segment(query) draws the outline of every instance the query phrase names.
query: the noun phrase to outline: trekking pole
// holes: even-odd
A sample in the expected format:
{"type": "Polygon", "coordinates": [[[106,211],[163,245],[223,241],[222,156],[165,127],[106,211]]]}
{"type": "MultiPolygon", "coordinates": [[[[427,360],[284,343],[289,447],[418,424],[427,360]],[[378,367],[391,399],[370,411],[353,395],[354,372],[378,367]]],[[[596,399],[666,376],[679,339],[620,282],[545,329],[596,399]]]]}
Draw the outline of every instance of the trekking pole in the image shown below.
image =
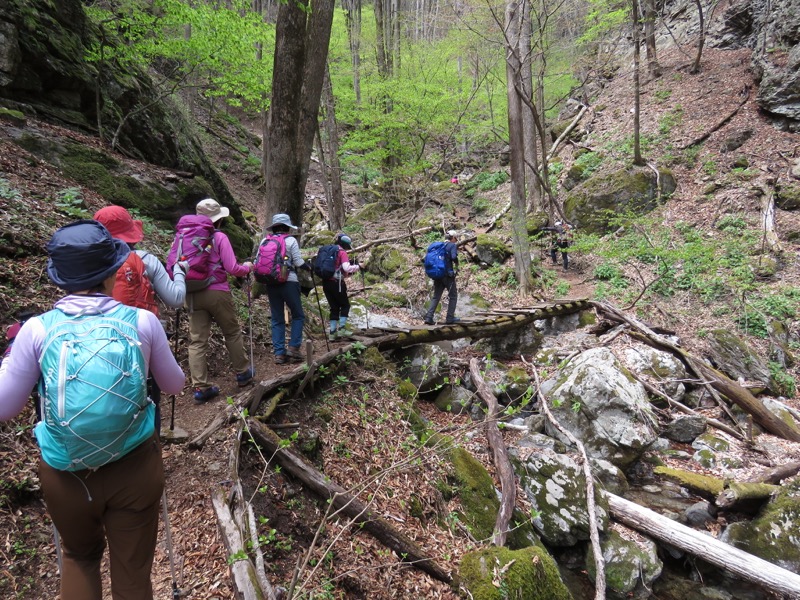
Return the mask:
{"type": "Polygon", "coordinates": [[[177,600],[181,597],[182,593],[178,586],[177,581],[171,529],[168,512],[167,499],[165,489],[162,493],[162,508],[165,531],[165,537],[167,545],[172,583],[172,599],[177,600]]]}
{"type": "Polygon", "coordinates": [[[322,320],[323,332],[327,350],[330,351],[330,347],[327,332],[325,326],[325,321],[323,315],[319,296],[314,275],[313,269],[310,271],[315,294],[318,306],[318,308],[321,320],[322,320]]]}
{"type": "MultiPolygon", "coordinates": [[[[176,359],[177,360],[180,319],[180,315],[181,309],[177,307],[175,315],[175,322],[173,335],[174,339],[173,352],[176,359]]],[[[175,411],[176,395],[172,394],[170,399],[171,405],[170,432],[174,432],[175,424],[175,411]]]]}
{"type": "Polygon", "coordinates": [[[52,526],[53,528],[54,540],[59,576],[63,575],[63,559],[62,548],[61,544],[60,535],[54,523],[52,526]]]}
{"type": "Polygon", "coordinates": [[[252,296],[251,291],[252,285],[251,276],[248,274],[246,281],[247,291],[248,321],[249,330],[250,360],[250,365],[253,372],[253,376],[255,376],[253,341],[253,331],[252,308],[252,296]]]}
{"type": "Polygon", "coordinates": [[[367,304],[366,286],[365,279],[364,270],[359,267],[360,274],[361,272],[362,285],[364,292],[364,298],[365,302],[364,305],[365,309],[366,327],[368,329],[370,329],[369,320],[369,312],[367,304]]]}

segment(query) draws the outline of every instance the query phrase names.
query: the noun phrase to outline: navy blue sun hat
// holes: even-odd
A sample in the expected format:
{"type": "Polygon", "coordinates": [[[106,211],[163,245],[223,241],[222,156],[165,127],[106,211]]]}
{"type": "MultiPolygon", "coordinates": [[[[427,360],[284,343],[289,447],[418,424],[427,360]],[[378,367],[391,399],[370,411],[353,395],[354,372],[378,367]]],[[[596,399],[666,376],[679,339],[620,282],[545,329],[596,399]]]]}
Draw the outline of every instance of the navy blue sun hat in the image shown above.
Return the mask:
{"type": "Polygon", "coordinates": [[[352,249],[352,241],[350,237],[343,233],[339,233],[336,238],[336,243],[346,250],[352,249]]]}
{"type": "Polygon", "coordinates": [[[47,273],[54,284],[68,292],[86,290],[96,287],[116,272],[125,261],[131,250],[126,242],[114,238],[102,224],[93,220],[80,220],[58,229],[46,246],[48,256],[47,273]]]}

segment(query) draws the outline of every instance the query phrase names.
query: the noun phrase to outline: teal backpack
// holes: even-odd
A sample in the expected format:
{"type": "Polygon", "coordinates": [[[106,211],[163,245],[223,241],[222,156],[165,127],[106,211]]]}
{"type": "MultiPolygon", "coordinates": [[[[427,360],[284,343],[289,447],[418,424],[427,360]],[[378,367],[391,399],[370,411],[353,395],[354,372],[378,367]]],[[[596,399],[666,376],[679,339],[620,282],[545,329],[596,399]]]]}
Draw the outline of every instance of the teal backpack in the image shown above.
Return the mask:
{"type": "Polygon", "coordinates": [[[40,359],[41,377],[39,384],[41,403],[41,419],[34,431],[45,462],[55,469],[69,471],[98,468],[119,459],[154,434],[155,405],[146,395],[146,367],[138,335],[138,310],[121,304],[107,313],[69,315],[57,309],[40,316],[46,332],[40,359]]]}

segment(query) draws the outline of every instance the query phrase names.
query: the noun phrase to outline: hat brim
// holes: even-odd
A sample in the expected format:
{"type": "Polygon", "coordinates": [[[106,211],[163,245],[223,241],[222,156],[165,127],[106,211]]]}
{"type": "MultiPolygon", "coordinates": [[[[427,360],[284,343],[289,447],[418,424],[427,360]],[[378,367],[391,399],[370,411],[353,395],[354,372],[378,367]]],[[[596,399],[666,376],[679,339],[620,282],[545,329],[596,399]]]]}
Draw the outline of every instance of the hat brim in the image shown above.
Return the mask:
{"type": "Polygon", "coordinates": [[[140,220],[133,220],[131,230],[113,236],[125,242],[134,244],[140,242],[144,239],[143,226],[143,222],[140,220]]]}
{"type": "Polygon", "coordinates": [[[106,269],[95,274],[89,275],[82,279],[70,281],[65,280],[60,277],[53,263],[52,259],[48,259],[47,272],[48,276],[55,285],[64,290],[70,292],[86,290],[94,288],[116,273],[128,257],[131,251],[126,241],[118,238],[112,238],[115,246],[115,256],[114,263],[106,269]]]}
{"type": "Polygon", "coordinates": [[[282,225],[288,227],[293,230],[297,230],[299,228],[298,227],[290,223],[275,223],[270,226],[271,230],[278,226],[282,225]]]}
{"type": "Polygon", "coordinates": [[[230,215],[230,210],[226,207],[220,206],[220,211],[213,215],[206,215],[212,220],[210,221],[215,222],[230,215]]]}

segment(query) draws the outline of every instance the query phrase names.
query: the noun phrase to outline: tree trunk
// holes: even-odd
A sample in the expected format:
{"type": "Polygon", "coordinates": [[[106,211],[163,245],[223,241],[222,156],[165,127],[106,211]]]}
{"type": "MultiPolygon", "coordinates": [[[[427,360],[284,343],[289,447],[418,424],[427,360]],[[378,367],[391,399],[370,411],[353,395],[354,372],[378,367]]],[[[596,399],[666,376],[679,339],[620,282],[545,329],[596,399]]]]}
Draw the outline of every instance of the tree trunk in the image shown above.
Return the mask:
{"type": "Polygon", "coordinates": [[[438,580],[449,583],[452,579],[446,571],[426,555],[424,551],[412,541],[371,510],[369,506],[348,493],[340,486],[332,482],[289,448],[283,447],[283,440],[265,426],[252,419],[247,419],[248,430],[255,440],[267,450],[267,454],[288,473],[303,482],[311,491],[332,503],[334,509],[352,520],[390,549],[394,551],[401,560],[426,572],[438,580]]]}
{"type": "Polygon", "coordinates": [[[701,0],[694,0],[698,10],[699,24],[699,36],[696,56],[692,66],[689,72],[694,74],[699,73],[705,37],[704,14],[701,0]]]}
{"type": "Polygon", "coordinates": [[[523,295],[529,295],[533,287],[531,271],[530,246],[526,225],[527,207],[525,195],[525,153],[520,93],[522,89],[520,75],[522,67],[519,54],[519,27],[520,7],[517,0],[507,0],[505,12],[506,47],[506,64],[510,158],[513,242],[515,261],[515,273],[523,295]]]}
{"type": "Polygon", "coordinates": [[[643,166],[646,164],[642,157],[640,142],[640,34],[639,11],[638,0],[632,0],[631,14],[632,20],[633,48],[633,56],[634,64],[633,68],[634,102],[633,129],[634,137],[633,150],[634,154],[633,161],[634,165],[643,166]]]}
{"type": "MultiPolygon", "coordinates": [[[[536,172],[539,167],[536,132],[533,112],[528,104],[524,103],[522,111],[525,163],[525,183],[528,206],[529,211],[542,211],[541,187],[536,176],[536,172]]],[[[531,5],[530,0],[523,0],[521,7],[522,13],[519,48],[521,53],[521,82],[524,95],[533,102],[532,44],[531,40],[532,34],[531,5]]]]}
{"type": "Polygon", "coordinates": [[[793,598],[800,596],[800,576],[778,566],[722,542],[705,533],[698,532],[650,510],[610,493],[606,493],[612,517],[626,525],[668,544],[689,553],[730,572],[741,578],[793,598]]]}
{"type": "Polygon", "coordinates": [[[351,58],[354,93],[356,106],[361,105],[360,70],[360,52],[362,7],[361,0],[343,0],[342,6],[345,11],[346,23],[351,58]]]}
{"type": "Polygon", "coordinates": [[[648,75],[650,79],[661,76],[661,68],[657,59],[657,53],[655,37],[655,28],[657,15],[656,6],[656,0],[643,0],[643,8],[646,54],[648,71],[648,75]]]}
{"type": "Polygon", "coordinates": [[[330,184],[330,193],[328,199],[328,218],[331,231],[341,230],[345,223],[345,210],[339,158],[339,141],[338,130],[335,115],[335,103],[328,69],[326,69],[322,95],[322,101],[324,110],[323,127],[325,132],[326,150],[328,159],[327,178],[330,184]]]}

